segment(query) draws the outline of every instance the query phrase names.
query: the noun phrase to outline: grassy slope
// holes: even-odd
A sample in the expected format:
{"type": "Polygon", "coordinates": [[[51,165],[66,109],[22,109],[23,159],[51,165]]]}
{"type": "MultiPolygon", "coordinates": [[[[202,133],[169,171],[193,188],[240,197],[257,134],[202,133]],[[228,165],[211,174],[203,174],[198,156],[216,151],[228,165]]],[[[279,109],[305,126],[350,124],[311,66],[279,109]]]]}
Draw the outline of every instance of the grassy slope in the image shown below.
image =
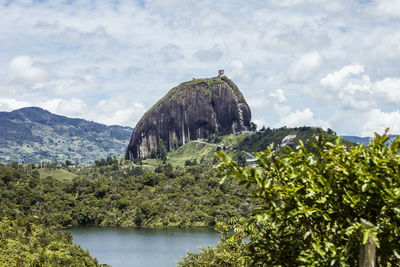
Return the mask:
{"type": "MultiPolygon", "coordinates": [[[[194,141],[191,141],[175,150],[167,153],[167,163],[169,163],[175,167],[183,167],[186,161],[191,161],[195,160],[199,163],[210,165],[214,161],[216,149],[216,145],[199,143],[194,141]]],[[[229,147],[237,147],[238,145],[245,137],[244,135],[240,136],[231,135],[227,135],[222,137],[221,143],[229,147]]],[[[143,166],[149,169],[153,169],[162,164],[161,160],[157,159],[147,159],[143,161],[143,166]]]]}
{"type": "Polygon", "coordinates": [[[189,143],[181,147],[176,150],[169,153],[168,154],[170,162],[173,166],[184,166],[186,160],[192,160],[196,159],[197,162],[202,162],[207,163],[212,162],[214,151],[215,153],[215,146],[206,144],[202,144],[195,142],[189,142],[189,143]]]}
{"type": "Polygon", "coordinates": [[[41,178],[45,178],[49,176],[53,177],[55,179],[59,180],[70,181],[74,178],[78,176],[77,175],[68,171],[64,169],[58,169],[44,168],[40,168],[42,169],[38,169],[41,178]]]}
{"type": "MultiPolygon", "coordinates": [[[[192,141],[180,147],[176,150],[167,153],[167,163],[169,163],[175,167],[183,167],[188,159],[190,161],[196,160],[199,164],[201,162],[207,164],[213,161],[214,154],[216,150],[214,145],[202,144],[192,141]]],[[[153,169],[163,163],[160,159],[147,159],[143,161],[143,166],[148,168],[153,169]]]]}

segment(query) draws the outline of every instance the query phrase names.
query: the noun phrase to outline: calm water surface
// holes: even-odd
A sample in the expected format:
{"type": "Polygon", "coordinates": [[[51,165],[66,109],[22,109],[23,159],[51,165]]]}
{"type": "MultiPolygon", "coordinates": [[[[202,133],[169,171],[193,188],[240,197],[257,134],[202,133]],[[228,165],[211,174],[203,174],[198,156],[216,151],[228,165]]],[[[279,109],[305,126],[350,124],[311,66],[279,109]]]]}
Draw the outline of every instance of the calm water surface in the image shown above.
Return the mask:
{"type": "Polygon", "coordinates": [[[74,242],[84,248],[89,250],[91,255],[97,258],[99,262],[109,264],[115,267],[119,267],[138,266],[142,267],[153,266],[175,266],[181,256],[185,256],[187,251],[198,252],[198,247],[214,246],[219,239],[219,235],[212,229],[144,229],[109,227],[103,227],[86,226],[66,229],[64,230],[72,233],[74,242]]]}

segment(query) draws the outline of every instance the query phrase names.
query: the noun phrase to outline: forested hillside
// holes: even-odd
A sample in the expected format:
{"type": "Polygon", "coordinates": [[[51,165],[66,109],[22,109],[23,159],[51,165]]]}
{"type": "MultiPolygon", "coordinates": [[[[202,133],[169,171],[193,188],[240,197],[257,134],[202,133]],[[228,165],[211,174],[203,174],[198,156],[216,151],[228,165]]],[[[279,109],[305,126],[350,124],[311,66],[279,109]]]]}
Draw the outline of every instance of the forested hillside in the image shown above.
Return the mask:
{"type": "Polygon", "coordinates": [[[287,144],[292,148],[294,148],[298,145],[298,141],[301,140],[304,142],[311,139],[315,135],[320,135],[331,139],[332,140],[336,139],[336,134],[333,130],[329,129],[325,131],[321,128],[313,127],[309,127],[303,126],[305,127],[286,128],[288,127],[277,128],[275,129],[265,128],[258,132],[254,134],[246,136],[238,145],[238,149],[250,152],[257,152],[262,151],[268,148],[270,144],[274,143],[274,149],[278,148],[282,143],[283,139],[287,136],[292,135],[295,137],[287,144]]]}
{"type": "Polygon", "coordinates": [[[44,161],[51,162],[64,162],[68,160],[74,163],[85,164],[89,164],[95,161],[108,156],[120,156],[125,152],[125,148],[129,141],[132,128],[128,127],[114,126],[109,126],[81,119],[74,119],[54,114],[40,108],[34,107],[30,107],[8,112],[0,112],[0,162],[7,163],[15,160],[21,163],[27,163],[44,161]]]}
{"type": "Polygon", "coordinates": [[[91,257],[87,251],[72,243],[72,234],[55,230],[54,228],[43,225],[43,218],[41,212],[34,212],[35,208],[50,211],[46,208],[51,206],[52,197],[48,190],[58,190],[55,188],[51,188],[51,184],[40,180],[38,172],[21,166],[17,164],[6,166],[0,164],[0,190],[1,194],[0,201],[0,266],[99,266],[97,260],[91,257]]]}
{"type": "Polygon", "coordinates": [[[237,186],[237,181],[230,184],[219,184],[220,178],[212,168],[201,166],[190,166],[183,168],[175,168],[170,165],[166,165],[154,171],[146,171],[141,166],[121,165],[116,162],[107,165],[79,169],[70,168],[69,172],[73,172],[69,179],[56,179],[50,176],[39,175],[48,171],[34,169],[32,165],[25,167],[15,163],[8,166],[0,165],[0,189],[2,193],[0,201],[0,211],[4,214],[13,218],[24,218],[28,216],[37,216],[38,223],[49,226],[65,227],[75,225],[88,225],[146,227],[176,227],[213,226],[218,221],[225,221],[232,216],[245,216],[254,202],[242,200],[249,192],[237,186]]]}
{"type": "Polygon", "coordinates": [[[98,261],[90,256],[89,252],[72,243],[72,234],[48,229],[39,224],[35,223],[35,218],[17,219],[17,220],[5,217],[0,218],[0,266],[99,266],[98,261]]]}

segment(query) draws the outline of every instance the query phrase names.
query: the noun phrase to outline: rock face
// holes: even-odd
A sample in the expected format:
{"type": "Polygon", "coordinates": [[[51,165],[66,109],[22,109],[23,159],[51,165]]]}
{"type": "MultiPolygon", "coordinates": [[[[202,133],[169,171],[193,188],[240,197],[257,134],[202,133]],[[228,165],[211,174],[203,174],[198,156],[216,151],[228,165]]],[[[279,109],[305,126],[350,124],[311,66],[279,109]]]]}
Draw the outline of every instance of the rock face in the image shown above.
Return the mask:
{"type": "Polygon", "coordinates": [[[168,152],[173,150],[192,140],[205,138],[214,133],[224,134],[229,134],[247,130],[250,125],[251,117],[251,112],[249,107],[240,91],[234,83],[224,76],[220,78],[197,79],[183,83],[172,89],[148,111],[143,116],[134,129],[129,145],[126,152],[126,159],[131,160],[148,156],[152,150],[156,151],[161,138],[168,152]]]}

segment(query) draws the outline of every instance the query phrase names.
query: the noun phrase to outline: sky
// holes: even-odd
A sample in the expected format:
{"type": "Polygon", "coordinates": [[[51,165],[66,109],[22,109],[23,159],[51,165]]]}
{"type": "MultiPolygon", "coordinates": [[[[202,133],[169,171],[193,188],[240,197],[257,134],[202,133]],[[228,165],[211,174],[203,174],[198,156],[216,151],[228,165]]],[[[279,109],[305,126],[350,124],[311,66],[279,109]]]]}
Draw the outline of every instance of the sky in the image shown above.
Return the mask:
{"type": "Polygon", "coordinates": [[[383,133],[388,126],[391,133],[400,135],[400,0],[256,0],[184,1],[172,0],[86,1],[0,0],[0,111],[9,111],[28,106],[38,106],[57,114],[90,120],[109,125],[121,125],[134,127],[146,110],[170,90],[182,82],[197,78],[216,77],[219,69],[224,69],[226,75],[238,85],[252,111],[252,119],[258,126],[275,127],[317,126],[332,129],[341,135],[371,136],[374,132],[383,133]]]}

